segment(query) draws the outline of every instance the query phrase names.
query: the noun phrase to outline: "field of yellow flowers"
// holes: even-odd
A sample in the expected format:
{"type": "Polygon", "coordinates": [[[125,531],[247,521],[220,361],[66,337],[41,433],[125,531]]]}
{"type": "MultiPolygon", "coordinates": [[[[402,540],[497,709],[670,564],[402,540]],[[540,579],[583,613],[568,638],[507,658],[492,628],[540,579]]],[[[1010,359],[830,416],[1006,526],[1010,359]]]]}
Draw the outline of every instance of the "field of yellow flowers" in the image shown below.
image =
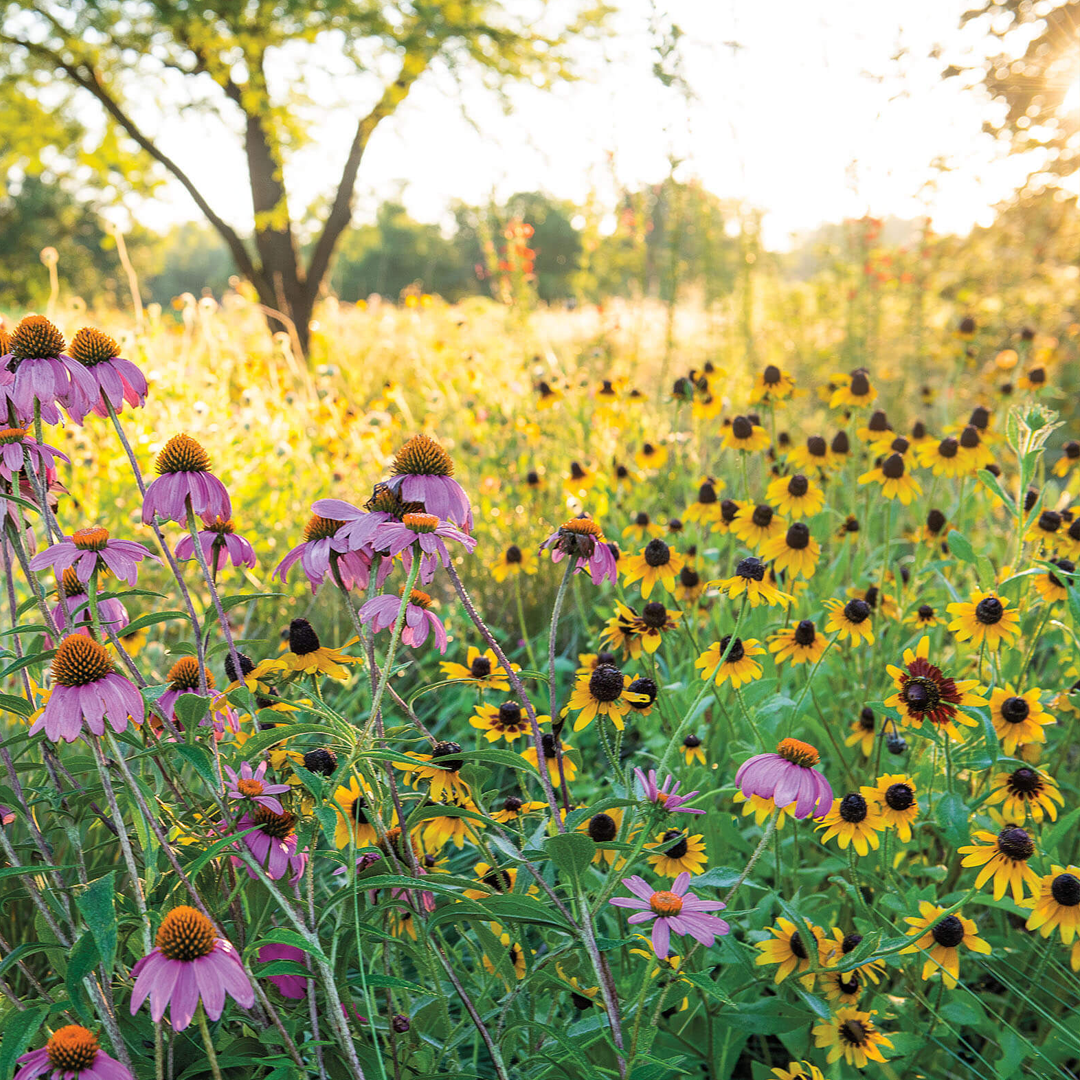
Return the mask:
{"type": "Polygon", "coordinates": [[[1080,329],[1062,290],[915,310],[905,297],[852,290],[846,302],[797,284],[723,312],[620,301],[563,312],[414,296],[401,306],[321,304],[307,362],[240,292],[122,315],[58,302],[0,331],[0,501],[4,502],[4,629],[0,643],[0,1079],[370,1078],[777,1078],[1078,1076],[1080,1068],[1080,845],[1080,429],[1075,428],[1080,329]]]}

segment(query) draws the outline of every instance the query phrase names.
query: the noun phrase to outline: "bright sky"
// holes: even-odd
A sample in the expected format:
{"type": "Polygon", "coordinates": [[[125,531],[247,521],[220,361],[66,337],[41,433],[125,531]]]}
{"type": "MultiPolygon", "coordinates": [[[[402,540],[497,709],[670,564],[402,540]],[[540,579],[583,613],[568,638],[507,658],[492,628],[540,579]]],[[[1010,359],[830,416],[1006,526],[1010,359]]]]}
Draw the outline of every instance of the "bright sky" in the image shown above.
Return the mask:
{"type": "MultiPolygon", "coordinates": [[[[614,202],[613,168],[619,182],[632,186],[661,179],[667,173],[669,153],[684,161],[679,178],[696,176],[718,196],[742,198],[766,210],[765,240],[774,247],[786,247],[793,232],[865,212],[911,218],[929,212],[938,231],[966,232],[975,222],[988,223],[993,204],[1008,195],[1025,174],[1024,164],[1005,156],[980,129],[988,107],[958,79],[941,80],[944,66],[973,62],[969,47],[986,48],[977,30],[959,31],[959,17],[971,0],[908,0],[903,6],[856,0],[671,0],[656,5],[682,28],[687,78],[695,94],[690,106],[651,76],[649,0],[621,0],[616,36],[605,44],[606,64],[590,56],[588,79],[543,93],[524,86],[513,91],[515,110],[507,117],[493,96],[472,85],[457,96],[440,80],[419,82],[398,114],[380,126],[367,149],[358,184],[358,214],[369,219],[378,200],[403,188],[406,206],[420,220],[442,221],[451,198],[476,203],[535,188],[583,202],[593,190],[608,206],[614,202]],[[939,59],[928,56],[936,44],[943,48],[939,59]]],[[[222,215],[246,227],[251,215],[240,149],[226,135],[196,119],[170,124],[160,143],[182,163],[222,215]]],[[[296,206],[312,201],[339,172],[356,118],[341,109],[328,121],[318,149],[301,159],[288,175],[296,206]]],[[[181,189],[173,188],[139,215],[154,228],[199,216],[181,189]]]]}

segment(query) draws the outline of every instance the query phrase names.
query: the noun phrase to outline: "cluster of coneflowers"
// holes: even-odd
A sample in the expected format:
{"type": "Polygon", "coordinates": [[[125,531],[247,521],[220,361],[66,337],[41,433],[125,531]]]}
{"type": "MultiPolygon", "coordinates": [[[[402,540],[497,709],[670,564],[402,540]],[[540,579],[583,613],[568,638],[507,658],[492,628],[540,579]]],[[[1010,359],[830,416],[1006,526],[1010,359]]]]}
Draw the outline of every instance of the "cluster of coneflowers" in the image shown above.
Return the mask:
{"type": "MultiPolygon", "coordinates": [[[[396,1055],[412,1020],[383,1006],[365,972],[363,927],[382,942],[387,993],[392,948],[420,968],[412,943],[426,950],[429,978],[447,977],[500,1077],[512,1076],[474,999],[476,974],[434,930],[469,903],[482,969],[506,988],[543,969],[578,1010],[602,1009],[617,1074],[628,1075],[641,1048],[643,1022],[709,980],[702,959],[722,938],[738,936],[760,967],[776,967],[769,990],[792,975],[825,997],[810,1034],[827,1059],[861,1069],[891,1046],[862,997],[915,954],[920,978],[957,988],[961,947],[985,956],[992,948],[962,908],[989,882],[996,902],[1009,895],[1032,932],[1060,935],[1080,971],[1080,868],[1065,859],[1039,870],[1038,828],[1064,803],[1056,778],[1037,764],[1055,708],[1078,711],[1065,685],[1051,693],[1031,683],[1033,653],[1051,611],[1075,598],[1076,516],[1026,496],[1034,459],[1054,425],[1045,413],[1022,421],[1021,492],[1011,500],[989,448],[1001,442],[984,407],[957,434],[893,433],[864,369],[833,381],[827,404],[846,413],[846,429],[789,448],[752,494],[750,469],[774,443],[757,414],[737,415],[721,428],[718,446],[738,460],[744,499],[719,499],[724,481],[703,476],[694,502],[664,530],[641,512],[621,533],[641,546],[625,554],[583,507],[537,545],[562,572],[551,613],[546,671],[522,671],[478,611],[457,567],[477,550],[471,501],[444,446],[425,433],[408,438],[362,507],[335,497],[316,500],[301,540],[273,570],[284,584],[298,565],[313,594],[335,590],[354,632],[347,644],[327,647],[308,618],[292,618],[280,653],[255,661],[239,649],[218,577],[257,562],[254,546],[236,532],[230,495],[200,443],[182,432],[164,442],[146,483],[118,415],[145,403],[147,382],[109,336],[84,328],[68,343],[48,320],[31,315],[0,341],[0,384],[9,427],[0,432],[4,569],[15,612],[15,568],[41,621],[34,630],[13,626],[16,656],[4,673],[20,681],[29,736],[61,798],[65,743],[89,746],[105,806],[93,810],[115,839],[143,949],[125,977],[82,980],[112,1055],[83,1024],[56,1026],[44,1047],[22,1054],[17,1078],[131,1080],[144,1053],[164,1076],[164,1041],[196,1024],[210,1071],[221,1080],[214,1030],[230,999],[294,1067],[329,1076],[323,1045],[361,1079],[367,1053],[396,1055]],[[156,550],[92,524],[62,531],[61,452],[45,443],[43,424],[110,422],[133,471],[156,550]],[[951,807],[971,788],[998,829],[974,828],[959,869],[974,870],[967,893],[920,900],[896,944],[880,943],[896,914],[871,905],[861,859],[881,850],[877,888],[890,888],[918,829],[932,823],[923,797],[951,807]],[[1016,571],[984,566],[940,510],[930,509],[909,567],[890,554],[892,501],[908,506],[921,492],[916,469],[955,482],[980,482],[1017,527],[1016,571]],[[842,599],[808,590],[831,540],[843,562],[860,523],[827,537],[818,527],[828,489],[847,478],[878,492],[886,507],[883,556],[842,599]],[[788,821],[807,821],[848,855],[846,926],[818,927],[781,871],[781,831],[788,821]],[[170,568],[192,637],[157,686],[138,667],[138,630],[126,607],[147,561],[170,568]],[[468,722],[426,723],[401,675],[432,647],[443,656],[452,642],[438,604],[455,595],[481,648],[441,665],[445,679],[413,689],[476,688],[477,702],[468,722]],[[828,653],[844,649],[847,671],[891,690],[844,727],[845,757],[830,714],[818,729],[834,744],[828,779],[802,725],[828,653]],[[563,701],[557,637],[566,598],[582,579],[619,592],[611,615],[563,701]],[[977,570],[978,588],[947,605],[949,620],[908,592],[930,556],[947,556],[955,552],[977,570]],[[757,839],[713,873],[703,837],[682,824],[721,807],[752,817],[757,839]],[[342,970],[321,925],[322,890],[349,888],[358,977],[342,970]],[[748,913],[718,917],[759,874],[770,845],[777,855],[772,887],[784,916],[768,927],[748,913]],[[908,752],[904,731],[934,749],[929,784],[880,768],[883,745],[896,757],[908,752]],[[256,892],[271,921],[253,954],[224,933],[256,892]],[[1006,656],[1022,635],[1022,607],[1005,587],[1018,580],[1041,597],[1046,608],[1026,650],[1006,656]],[[154,1036],[135,1054],[120,1019],[119,992],[134,1017],[148,1001],[154,1036]],[[151,844],[176,875],[161,911],[145,868],[151,844]],[[192,814],[163,824],[159,790],[146,786],[144,760],[192,814]],[[514,785],[485,806],[484,763],[512,771],[514,785]],[[467,845],[480,857],[466,889],[447,859],[467,845]],[[979,770],[963,738],[981,725],[994,758],[979,770]],[[765,627],[777,684],[763,697],[765,647],[747,629],[765,627]],[[903,616],[914,640],[879,654],[880,641],[903,616]],[[367,687],[363,708],[342,708],[332,684],[367,687]],[[630,737],[645,729],[648,767],[631,767],[630,737]],[[946,621],[956,650],[947,662],[933,629],[946,621]],[[527,935],[532,924],[556,929],[566,948],[527,935]],[[675,675],[681,654],[695,686],[688,702],[675,675]],[[196,880],[211,859],[221,875],[217,893],[196,880]],[[627,941],[601,937],[625,908],[627,941]],[[727,545],[708,562],[704,543],[715,535],[727,545]],[[47,684],[30,680],[33,663],[49,667],[47,684]],[[42,652],[22,653],[37,632],[42,652]],[[41,580],[55,576],[55,604],[41,580]]],[[[3,758],[16,807],[2,808],[1,848],[60,944],[102,950],[98,927],[85,930],[68,904],[58,913],[4,831],[17,823],[47,868],[54,865],[9,751],[3,758]]],[[[774,414],[796,391],[791,375],[766,366],[750,400],[774,414]]],[[[710,379],[693,372],[675,389],[714,421],[710,379]]],[[[535,553],[515,544],[494,567],[499,580],[534,570],[535,553]]],[[[636,458],[640,469],[665,469],[668,450],[648,442],[636,458]]],[[[775,1077],[822,1077],[817,1065],[792,1062],[775,1077]]],[[[589,477],[579,464],[569,479],[580,493],[589,477]]]]}

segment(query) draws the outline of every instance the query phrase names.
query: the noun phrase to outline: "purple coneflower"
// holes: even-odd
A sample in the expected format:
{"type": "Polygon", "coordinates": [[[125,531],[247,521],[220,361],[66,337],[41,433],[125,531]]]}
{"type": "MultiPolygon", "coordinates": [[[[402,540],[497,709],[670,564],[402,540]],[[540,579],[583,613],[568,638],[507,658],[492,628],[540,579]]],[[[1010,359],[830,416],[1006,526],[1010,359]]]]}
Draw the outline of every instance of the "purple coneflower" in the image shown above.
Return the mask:
{"type": "MultiPolygon", "coordinates": [[[[366,589],[369,581],[371,561],[370,553],[353,549],[344,531],[345,522],[338,519],[323,517],[317,511],[305,527],[303,542],[292,549],[274,570],[272,576],[277,577],[284,583],[292,566],[299,561],[314,594],[331,570],[331,560],[335,562],[345,588],[350,590],[356,587],[366,589]]],[[[380,567],[377,581],[381,584],[392,565],[387,561],[380,567]]],[[[317,506],[337,500],[322,500],[317,506]]]]}
{"type": "Polygon", "coordinates": [[[57,459],[70,463],[69,457],[52,447],[39,443],[21,427],[8,427],[0,429],[0,476],[11,482],[14,473],[21,473],[24,469],[28,454],[32,471],[39,476],[44,464],[47,482],[51,484],[56,480],[56,472],[55,463],[57,459]]]}
{"type": "Polygon", "coordinates": [[[148,525],[156,516],[163,521],[174,521],[182,525],[187,526],[189,508],[197,516],[228,520],[231,516],[231,502],[224,484],[211,473],[209,457],[198,442],[184,433],[172,437],[158,454],[154,467],[159,475],[147,488],[143,507],[142,522],[148,525]]]}
{"type": "Polygon", "coordinates": [[[0,805],[0,826],[6,826],[14,822],[16,816],[15,811],[11,808],[6,806],[0,805]]]}
{"type": "Polygon", "coordinates": [[[337,523],[338,527],[334,535],[339,544],[345,545],[334,549],[362,552],[370,556],[373,551],[371,542],[379,525],[385,522],[396,520],[395,515],[387,510],[372,510],[362,509],[343,500],[335,499],[321,499],[312,504],[312,511],[317,516],[337,523]]]}
{"type": "Polygon", "coordinates": [[[398,452],[391,467],[392,478],[386,486],[403,501],[423,503],[423,511],[454,523],[468,531],[472,528],[473,521],[469,499],[463,489],[452,477],[454,465],[450,456],[436,441],[425,435],[417,435],[410,439],[398,452]]]}
{"type": "Polygon", "coordinates": [[[600,526],[590,518],[581,517],[567,521],[541,544],[541,549],[552,549],[552,562],[557,563],[568,556],[576,559],[575,574],[587,569],[595,585],[600,585],[605,579],[615,584],[617,577],[617,559],[604,537],[600,526]]]}
{"type": "MultiPolygon", "coordinates": [[[[430,630],[434,635],[440,653],[445,653],[448,641],[446,630],[437,616],[429,610],[433,599],[426,593],[413,588],[406,610],[405,623],[401,638],[402,642],[414,648],[423,644],[430,630]]],[[[386,593],[370,600],[360,608],[359,617],[362,624],[371,622],[375,631],[393,628],[401,606],[401,598],[386,593]]]]}
{"type": "Polygon", "coordinates": [[[195,656],[184,656],[177,660],[167,672],[168,687],[156,701],[160,712],[171,719],[181,730],[183,725],[175,713],[176,702],[185,694],[211,698],[210,710],[200,723],[200,727],[212,726],[216,738],[221,739],[227,727],[234,734],[240,730],[239,716],[225,697],[214,693],[215,677],[209,669],[205,672],[207,691],[205,695],[201,689],[200,666],[195,656]]]}
{"type": "MultiPolygon", "coordinates": [[[[58,602],[52,609],[52,616],[59,629],[65,634],[74,633],[89,636],[92,631],[92,618],[85,584],[80,581],[74,568],[70,567],[62,572],[57,590],[58,602]]],[[[97,601],[99,624],[106,632],[110,630],[118,636],[130,622],[126,608],[118,598],[112,597],[97,601]]],[[[47,633],[45,637],[47,647],[52,648],[54,643],[47,633]]]]}
{"type": "MultiPolygon", "coordinates": [[[[255,860],[261,865],[272,880],[283,877],[287,871],[292,870],[291,884],[296,882],[303,873],[307,860],[306,852],[297,852],[298,841],[295,829],[296,815],[289,812],[277,813],[260,804],[251,812],[243,815],[237,824],[237,832],[254,829],[238,841],[246,846],[255,860]]],[[[245,865],[250,877],[257,878],[257,874],[241,860],[233,856],[234,865],[245,865]]]]}
{"type": "Polygon", "coordinates": [[[772,799],[779,809],[795,803],[794,817],[801,819],[820,816],[831,806],[833,799],[832,789],[826,778],[812,767],[820,761],[818,751],[811,745],[793,738],[785,738],[777,746],[777,752],[757,755],[744,762],[737,771],[735,781],[746,798],[752,795],[772,799]]]}
{"type": "Polygon", "coordinates": [[[96,384],[84,367],[63,353],[66,346],[62,333],[45,316],[31,315],[21,320],[10,338],[10,351],[0,358],[0,370],[6,370],[12,378],[0,381],[0,413],[9,414],[9,405],[14,407],[17,424],[30,424],[35,418],[34,401],[39,403],[41,419],[47,424],[59,424],[62,419],[58,405],[66,409],[76,423],[80,423],[92,404],[96,393],[96,384]]]}
{"type": "Polygon", "coordinates": [[[254,1005],[254,993],[235,947],[225,939],[218,937],[212,923],[196,909],[180,905],[166,915],[157,933],[154,949],[135,964],[131,973],[136,977],[129,1010],[133,1016],[149,995],[151,1003],[151,1016],[155,1023],[160,1021],[171,1002],[171,1023],[175,1032],[188,1028],[201,998],[207,1018],[217,1021],[223,1013],[226,992],[242,1007],[249,1008],[254,1005]]]}
{"type": "Polygon", "coordinates": [[[388,521],[379,525],[374,534],[373,545],[377,551],[385,553],[391,559],[401,553],[405,571],[411,570],[413,545],[418,544],[421,551],[420,580],[426,584],[431,582],[439,565],[445,567],[449,565],[450,557],[443,539],[459,542],[470,554],[475,548],[477,540],[448,523],[441,522],[435,515],[423,513],[406,513],[401,521],[388,521]]]}
{"type": "Polygon", "coordinates": [[[662,807],[669,813],[705,814],[705,809],[698,809],[682,805],[700,793],[696,790],[683,795],[677,794],[682,781],[677,781],[669,788],[672,783],[673,777],[669,775],[664,781],[662,786],[657,787],[657,775],[655,770],[649,770],[647,775],[640,767],[636,767],[634,772],[642,787],[644,795],[649,801],[662,807]]]}
{"type": "MultiPolygon", "coordinates": [[[[256,957],[258,962],[265,963],[281,960],[304,963],[305,954],[299,948],[285,944],[271,943],[260,947],[256,957]]],[[[307,980],[301,975],[287,974],[273,974],[265,976],[273,983],[284,997],[292,999],[303,999],[307,992],[307,980]]]]}
{"type": "Polygon", "coordinates": [[[130,586],[134,586],[137,581],[139,562],[147,558],[160,562],[159,558],[138,542],[111,539],[108,530],[98,525],[78,530],[70,537],[51,546],[30,560],[29,567],[36,572],[51,566],[60,574],[72,566],[79,581],[84,584],[89,582],[95,570],[106,569],[130,586]]]}
{"type": "Polygon", "coordinates": [[[120,347],[114,339],[95,328],[83,327],[73,337],[70,348],[70,356],[88,371],[97,389],[91,410],[97,416],[109,415],[104,403],[107,399],[116,412],[120,412],[125,402],[133,408],[144,406],[148,388],[146,377],[132,361],[120,357],[120,347]]]}
{"type": "Polygon", "coordinates": [[[633,893],[634,897],[614,897],[608,902],[618,907],[638,909],[627,919],[632,925],[655,919],[652,931],[652,946],[659,959],[668,957],[671,932],[681,936],[689,935],[705,946],[712,946],[717,935],[726,935],[731,929],[726,921],[707,912],[725,909],[724,902],[703,900],[688,891],[691,875],[685,871],[676,877],[670,891],[654,891],[640,876],[634,875],[621,881],[633,893]]]}
{"type": "Polygon", "coordinates": [[[290,790],[289,784],[268,784],[263,779],[268,765],[267,761],[261,762],[257,769],[253,770],[251,764],[244,761],[238,774],[228,766],[223,767],[230,783],[226,786],[226,792],[229,797],[235,799],[248,799],[279,816],[284,814],[284,810],[279,800],[273,796],[290,790]]]}
{"type": "Polygon", "coordinates": [[[51,670],[54,686],[44,710],[30,730],[31,735],[43,730],[50,740],[72,742],[81,735],[84,721],[91,733],[100,736],[104,734],[106,718],[117,735],[125,730],[129,721],[140,723],[144,714],[143,700],[134,684],[116,672],[111,658],[103,646],[86,635],[72,634],[65,638],[57,648],[51,670]]]}
{"type": "MultiPolygon", "coordinates": [[[[223,566],[229,563],[238,568],[242,566],[254,569],[257,561],[252,545],[244,538],[235,534],[232,520],[202,515],[203,528],[198,531],[199,543],[206,561],[212,573],[219,573],[223,566]]],[[[188,533],[177,543],[174,554],[180,562],[196,558],[193,537],[188,533]]]]}
{"type": "Polygon", "coordinates": [[[48,1073],[51,1080],[135,1080],[128,1069],[100,1049],[96,1036],[83,1026],[72,1024],[57,1028],[44,1047],[22,1055],[16,1061],[21,1067],[14,1075],[14,1080],[31,1080],[48,1073]]]}

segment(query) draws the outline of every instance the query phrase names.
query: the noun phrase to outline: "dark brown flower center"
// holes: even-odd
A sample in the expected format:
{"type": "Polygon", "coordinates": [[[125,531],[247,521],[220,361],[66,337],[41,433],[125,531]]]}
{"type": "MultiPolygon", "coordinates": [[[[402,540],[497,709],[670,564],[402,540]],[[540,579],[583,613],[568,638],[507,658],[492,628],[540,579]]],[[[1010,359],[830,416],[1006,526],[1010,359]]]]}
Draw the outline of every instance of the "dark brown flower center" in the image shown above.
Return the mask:
{"type": "Polygon", "coordinates": [[[523,800],[516,796],[510,796],[505,799],[503,806],[504,811],[515,813],[521,809],[523,805],[523,800]]]}
{"type": "Polygon", "coordinates": [[[809,486],[809,482],[806,476],[802,474],[795,474],[789,481],[787,491],[792,497],[799,498],[807,494],[809,486]]]}
{"type": "Polygon", "coordinates": [[[306,752],[303,757],[303,766],[311,772],[321,775],[329,776],[333,774],[337,765],[337,754],[329,748],[322,747],[313,749],[306,752]]]}
{"type": "MultiPolygon", "coordinates": [[[[1070,576],[1075,573],[1075,565],[1071,560],[1062,558],[1051,560],[1052,565],[1056,567],[1065,575],[1070,576]]],[[[1048,572],[1048,576],[1050,583],[1056,587],[1061,588],[1065,587],[1064,583],[1052,572],[1048,572]]]]}
{"type": "Polygon", "coordinates": [[[210,921],[197,910],[188,906],[178,906],[167,913],[156,935],[155,945],[168,960],[190,962],[208,955],[214,950],[216,933],[210,921]]]}
{"type": "Polygon", "coordinates": [[[767,385],[774,386],[781,382],[782,374],[780,369],[774,365],[767,365],[762,374],[763,382],[767,385]]]}
{"type": "Polygon", "coordinates": [[[959,439],[960,446],[966,449],[973,449],[980,445],[981,441],[977,428],[969,424],[964,429],[959,439]]]}
{"type": "Polygon", "coordinates": [[[745,652],[742,640],[738,638],[732,639],[729,634],[720,640],[719,645],[720,655],[723,656],[730,642],[731,646],[724,663],[727,664],[734,664],[739,662],[745,657],[745,652]]]}
{"type": "Polygon", "coordinates": [[[844,936],[841,945],[842,954],[846,955],[855,949],[863,941],[863,935],[856,932],[852,932],[844,936]]]}
{"type": "Polygon", "coordinates": [[[688,734],[683,741],[683,746],[689,749],[694,749],[702,745],[701,739],[695,734],[688,734]]]}
{"type": "Polygon", "coordinates": [[[858,370],[852,373],[850,383],[850,391],[853,396],[859,397],[863,397],[869,394],[870,390],[870,385],[866,371],[858,370]]]}
{"type": "Polygon", "coordinates": [[[732,431],[735,437],[740,440],[748,440],[753,434],[753,425],[747,417],[743,416],[736,416],[732,422],[732,431]]]}
{"type": "Polygon", "coordinates": [[[847,1044],[853,1046],[866,1046],[869,1042],[866,1026],[861,1021],[850,1019],[842,1023],[838,1029],[839,1036],[847,1044]]]}
{"type": "Polygon", "coordinates": [[[813,436],[808,438],[807,443],[807,450],[812,457],[821,458],[825,457],[828,451],[828,447],[824,438],[820,436],[813,436]]]}
{"type": "Polygon", "coordinates": [[[678,860],[683,858],[687,854],[688,848],[688,838],[682,834],[680,830],[669,830],[664,833],[662,842],[677,841],[663,851],[664,855],[672,859],[678,860]]]}
{"type": "Polygon", "coordinates": [[[793,550],[803,550],[808,547],[810,540],[810,532],[808,526],[801,521],[790,526],[786,535],[786,546],[793,550]]]}
{"type": "Polygon", "coordinates": [[[938,447],[938,455],[947,459],[951,459],[957,456],[959,445],[955,438],[950,436],[941,440],[938,447]]]}
{"type": "Polygon", "coordinates": [[[795,643],[801,646],[808,647],[812,645],[816,638],[816,628],[813,620],[801,620],[796,626],[794,631],[793,638],[795,643]]]}
{"type": "Polygon", "coordinates": [[[490,660],[487,656],[481,655],[474,658],[470,665],[470,676],[475,679],[484,679],[490,677],[492,670],[492,665],[490,660]]]}
{"type": "Polygon", "coordinates": [[[925,621],[933,618],[935,614],[934,607],[924,604],[918,608],[918,615],[920,619],[925,621]]]}
{"type": "Polygon", "coordinates": [[[887,806],[892,810],[899,812],[907,810],[913,805],[915,798],[912,788],[907,783],[896,783],[889,786],[886,790],[884,800],[887,806]]]}
{"type": "Polygon", "coordinates": [[[760,504],[755,507],[752,516],[752,521],[755,526],[762,529],[770,527],[773,517],[773,509],[768,505],[764,504],[760,504]]]}
{"type": "Polygon", "coordinates": [[[901,436],[894,439],[890,445],[890,449],[896,453],[901,455],[907,452],[910,445],[907,439],[901,436]]]}
{"type": "Polygon", "coordinates": [[[733,500],[726,499],[721,502],[721,510],[722,520],[729,525],[733,522],[738,511],[739,507],[733,500]]]}
{"type": "Polygon", "coordinates": [[[646,546],[644,550],[644,560],[649,567],[657,568],[668,564],[671,559],[671,550],[665,542],[659,539],[653,539],[646,546]]]}
{"type": "Polygon", "coordinates": [[[591,839],[598,843],[606,843],[614,840],[618,832],[618,825],[613,817],[606,813],[601,812],[589,818],[588,833],[591,839]]]}
{"type": "Polygon", "coordinates": [[[624,676],[620,669],[612,665],[598,665],[591,674],[588,686],[591,697],[600,702],[611,702],[620,698],[624,688],[624,676]]]}
{"type": "Polygon", "coordinates": [[[852,793],[845,796],[841,801],[838,812],[841,818],[846,822],[853,824],[861,823],[867,817],[868,807],[865,797],[857,793],[852,793]]]}
{"type": "Polygon", "coordinates": [[[834,454],[847,454],[850,450],[850,441],[846,431],[840,431],[834,437],[831,443],[831,449],[834,454]]]}
{"type": "Polygon", "coordinates": [[[516,545],[510,545],[505,552],[505,560],[507,564],[519,564],[523,561],[521,549],[516,545]]]}
{"type": "Polygon", "coordinates": [[[668,621],[668,613],[666,607],[661,603],[653,601],[646,604],[642,612],[642,619],[646,626],[652,629],[659,629],[665,627],[668,621]]]}
{"type": "Polygon", "coordinates": [[[698,573],[688,566],[684,565],[680,571],[679,576],[680,583],[684,588],[691,589],[697,587],[700,582],[700,577],[698,573]]]}
{"type": "Polygon", "coordinates": [[[1080,905],[1080,878],[1067,872],[1056,876],[1051,883],[1051,894],[1056,903],[1065,907],[1075,907],[1080,905]]]}
{"type": "Polygon", "coordinates": [[[1060,527],[1062,522],[1061,515],[1055,511],[1051,510],[1044,510],[1041,514],[1038,520],[1038,528],[1045,532],[1052,533],[1057,531],[1060,527]]]}
{"type": "Polygon", "coordinates": [[[698,495],[698,502],[702,504],[712,504],[716,503],[717,499],[715,488],[713,484],[709,482],[705,482],[700,485],[698,495]]]}
{"type": "Polygon", "coordinates": [[[417,435],[407,441],[397,454],[391,467],[391,473],[396,476],[415,475],[451,476],[455,468],[449,455],[436,441],[425,435],[417,435]]]}
{"type": "Polygon", "coordinates": [[[463,767],[464,760],[453,756],[462,753],[462,746],[456,742],[450,741],[443,741],[435,744],[432,750],[432,767],[449,771],[456,772],[463,767]]]}
{"type": "Polygon", "coordinates": [[[308,620],[301,618],[291,620],[288,632],[288,639],[290,651],[298,656],[314,653],[320,649],[320,639],[308,620]]]}
{"type": "Polygon", "coordinates": [[[1009,776],[1008,787],[1013,793],[1022,795],[1034,793],[1040,791],[1043,786],[1042,781],[1037,771],[1026,767],[1020,767],[1013,771],[1009,776]]]}
{"type": "Polygon", "coordinates": [[[1035,850],[1034,843],[1030,835],[1026,830],[1016,827],[1010,827],[999,832],[997,839],[997,847],[1002,854],[1014,861],[1026,861],[1031,858],[1035,850]]]}
{"type": "Polygon", "coordinates": [[[515,730],[523,724],[522,708],[517,701],[507,701],[499,706],[498,715],[498,725],[503,730],[515,730]]]}
{"type": "Polygon", "coordinates": [[[765,564],[759,559],[755,557],[749,557],[740,561],[736,568],[736,575],[749,580],[760,581],[764,579],[766,568],[765,564]]]}
{"type": "Polygon", "coordinates": [[[843,610],[844,615],[848,622],[855,624],[859,624],[863,622],[870,616],[871,610],[870,604],[861,599],[853,599],[848,601],[843,610]]]}
{"type": "Polygon", "coordinates": [[[904,461],[902,456],[898,453],[892,453],[884,462],[882,466],[882,475],[888,479],[898,479],[904,475],[904,461]]]}
{"type": "Polygon", "coordinates": [[[84,635],[71,635],[64,639],[58,647],[52,663],[52,677],[57,684],[67,687],[79,687],[96,682],[113,673],[114,665],[105,647],[84,635]]]}
{"type": "Polygon", "coordinates": [[[915,440],[921,440],[925,438],[927,434],[927,430],[926,426],[920,419],[914,422],[911,431],[911,437],[915,440]]]}
{"type": "Polygon", "coordinates": [[[964,940],[965,932],[961,919],[954,915],[949,915],[935,924],[931,931],[933,937],[936,943],[945,948],[955,948],[964,940]]]}
{"type": "Polygon", "coordinates": [[[808,955],[801,939],[799,931],[795,931],[791,936],[789,944],[792,953],[799,959],[808,959],[808,955]]]}
{"type": "Polygon", "coordinates": [[[860,712],[859,722],[861,727],[866,731],[875,731],[875,716],[872,710],[868,707],[864,706],[860,712]]]}
{"type": "Polygon", "coordinates": [[[1000,600],[993,596],[987,596],[976,605],[975,616],[978,621],[985,625],[993,625],[1001,621],[1004,613],[1004,608],[1000,600]]]}
{"type": "Polygon", "coordinates": [[[1065,457],[1071,460],[1075,460],[1080,459],[1080,441],[1069,441],[1063,446],[1063,450],[1065,457]]]}
{"type": "Polygon", "coordinates": [[[943,512],[937,509],[931,509],[927,517],[927,527],[930,532],[935,535],[940,534],[946,523],[946,518],[943,512]]]}
{"type": "Polygon", "coordinates": [[[885,412],[877,409],[871,416],[868,423],[868,429],[873,432],[883,432],[891,429],[885,412]]]}
{"type": "Polygon", "coordinates": [[[1002,703],[1001,712],[1003,719],[1010,723],[1021,723],[1027,719],[1030,713],[1030,706],[1025,698],[1017,696],[1007,697],[1002,703]]]}
{"type": "Polygon", "coordinates": [[[629,693],[645,695],[648,700],[643,703],[630,703],[633,709],[643,710],[649,708],[655,701],[658,695],[658,687],[655,681],[647,677],[639,677],[631,682],[627,689],[629,693]]]}

